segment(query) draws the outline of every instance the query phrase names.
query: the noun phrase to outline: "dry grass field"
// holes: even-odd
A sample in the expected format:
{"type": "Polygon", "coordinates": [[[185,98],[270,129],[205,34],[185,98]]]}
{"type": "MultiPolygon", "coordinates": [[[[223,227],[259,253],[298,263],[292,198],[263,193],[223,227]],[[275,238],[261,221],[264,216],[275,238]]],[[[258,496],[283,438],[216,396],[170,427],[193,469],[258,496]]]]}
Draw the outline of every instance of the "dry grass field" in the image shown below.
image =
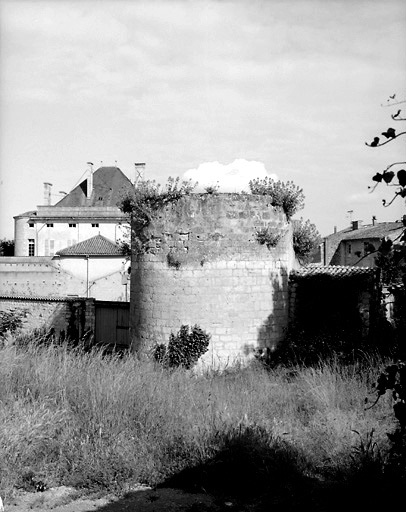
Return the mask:
{"type": "Polygon", "coordinates": [[[170,487],[247,500],[269,499],[276,488],[280,500],[298,501],[318,489],[369,488],[379,484],[389,447],[386,433],[393,430],[395,423],[390,396],[385,396],[372,408],[366,411],[365,400],[374,401],[373,384],[386,362],[377,357],[365,355],[359,362],[343,366],[332,360],[322,362],[310,368],[302,367],[267,369],[258,363],[246,367],[230,368],[223,372],[195,372],[180,369],[169,371],[151,362],[140,362],[132,354],[121,357],[57,346],[39,346],[34,341],[24,348],[9,346],[0,350],[0,495],[12,496],[16,490],[34,491],[44,483],[47,487],[69,486],[90,491],[123,496],[140,483],[155,488],[170,487]]]}

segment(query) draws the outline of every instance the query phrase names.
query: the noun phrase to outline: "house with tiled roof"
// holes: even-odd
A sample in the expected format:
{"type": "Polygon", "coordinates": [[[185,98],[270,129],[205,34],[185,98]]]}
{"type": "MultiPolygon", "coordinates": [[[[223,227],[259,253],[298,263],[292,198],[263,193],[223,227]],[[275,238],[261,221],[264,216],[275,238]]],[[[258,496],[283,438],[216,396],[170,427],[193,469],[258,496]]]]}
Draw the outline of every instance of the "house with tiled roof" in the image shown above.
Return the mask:
{"type": "Polygon", "coordinates": [[[123,256],[119,246],[112,241],[101,235],[97,235],[91,238],[60,250],[56,254],[52,259],[53,264],[57,267],[59,271],[72,275],[81,280],[82,284],[79,291],[81,296],[94,297],[100,300],[121,300],[123,294],[126,301],[129,297],[129,264],[123,256]]]}
{"type": "Polygon", "coordinates": [[[51,205],[51,183],[44,183],[44,205],[37,206],[37,210],[25,212],[15,216],[15,256],[54,256],[58,251],[93,237],[99,234],[106,237],[116,243],[124,237],[126,232],[127,219],[117,206],[122,196],[133,188],[133,184],[118,167],[101,167],[94,172],[91,167],[87,172],[85,178],[67,194],[54,205],[51,205]]]}
{"type": "Polygon", "coordinates": [[[63,296],[93,297],[99,300],[110,301],[129,301],[129,260],[121,253],[119,245],[128,235],[129,228],[127,218],[119,208],[118,204],[124,195],[133,189],[134,185],[118,167],[101,167],[94,172],[91,165],[70,193],[59,199],[56,204],[51,205],[51,183],[44,183],[44,205],[15,216],[15,257],[0,259],[0,287],[4,293],[12,295],[63,296]]]}
{"type": "Polygon", "coordinates": [[[371,267],[375,266],[375,252],[379,247],[382,239],[386,237],[393,241],[399,239],[404,229],[402,221],[394,222],[389,222],[375,223],[368,225],[362,225],[362,221],[353,221],[349,227],[329,235],[323,239],[323,243],[321,249],[322,256],[321,263],[325,265],[335,265],[371,267]]]}

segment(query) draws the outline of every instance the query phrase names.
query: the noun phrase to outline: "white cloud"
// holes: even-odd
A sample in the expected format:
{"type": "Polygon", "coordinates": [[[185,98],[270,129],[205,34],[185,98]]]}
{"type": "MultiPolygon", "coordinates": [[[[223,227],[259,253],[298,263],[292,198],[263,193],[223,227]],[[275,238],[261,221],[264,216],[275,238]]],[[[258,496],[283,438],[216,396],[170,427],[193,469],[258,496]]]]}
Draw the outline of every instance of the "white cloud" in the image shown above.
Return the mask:
{"type": "Polygon", "coordinates": [[[197,190],[203,190],[205,187],[219,185],[219,192],[241,192],[242,190],[249,191],[248,182],[253,179],[269,177],[275,180],[279,179],[276,175],[268,173],[263,163],[256,161],[250,161],[243,159],[236,159],[231,163],[227,164],[223,164],[217,161],[211,162],[207,162],[200,164],[196,169],[190,169],[184,173],[183,178],[187,180],[198,181],[198,186],[197,190]]]}

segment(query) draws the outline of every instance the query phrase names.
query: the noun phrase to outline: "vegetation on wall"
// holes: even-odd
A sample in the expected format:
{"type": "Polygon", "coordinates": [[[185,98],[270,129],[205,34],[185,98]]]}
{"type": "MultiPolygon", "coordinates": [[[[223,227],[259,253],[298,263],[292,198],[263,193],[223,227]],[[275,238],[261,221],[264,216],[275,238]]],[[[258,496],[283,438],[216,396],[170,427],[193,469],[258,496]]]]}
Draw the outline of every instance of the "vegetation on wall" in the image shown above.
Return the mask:
{"type": "MultiPolygon", "coordinates": [[[[124,213],[128,214],[132,223],[133,241],[133,247],[138,252],[148,252],[149,246],[149,239],[144,230],[149,224],[159,210],[169,204],[176,202],[181,198],[191,193],[198,184],[190,181],[181,181],[179,177],[175,178],[169,177],[166,184],[162,185],[153,180],[140,181],[137,187],[121,199],[119,207],[124,213]]],[[[122,245],[122,251],[129,250],[129,243],[125,241],[122,245]]]]}
{"type": "Polygon", "coordinates": [[[299,211],[304,208],[304,199],[305,197],[302,189],[297,186],[291,181],[285,183],[281,181],[276,181],[269,177],[265,177],[264,179],[257,178],[249,181],[249,187],[252,194],[257,195],[263,195],[269,197],[272,206],[282,208],[288,220],[299,211]]]}
{"type": "Polygon", "coordinates": [[[264,227],[256,230],[256,239],[260,245],[266,245],[268,249],[270,249],[277,246],[283,235],[283,233],[278,229],[270,227],[264,227]]]}
{"type": "Polygon", "coordinates": [[[298,220],[293,220],[293,246],[296,256],[301,263],[306,263],[308,262],[313,251],[318,247],[321,242],[321,237],[315,225],[308,220],[304,221],[302,217],[298,220]]]}

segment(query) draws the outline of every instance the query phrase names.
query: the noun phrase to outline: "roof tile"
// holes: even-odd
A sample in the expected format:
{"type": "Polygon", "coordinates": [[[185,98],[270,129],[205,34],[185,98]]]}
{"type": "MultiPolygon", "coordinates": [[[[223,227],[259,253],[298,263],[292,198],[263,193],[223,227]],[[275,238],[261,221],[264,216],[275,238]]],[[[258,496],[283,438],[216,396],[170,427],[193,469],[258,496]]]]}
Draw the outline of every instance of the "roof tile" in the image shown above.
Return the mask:
{"type": "Polygon", "coordinates": [[[360,276],[377,275],[378,269],[370,267],[342,266],[337,266],[333,265],[327,266],[323,266],[314,264],[310,264],[299,269],[291,271],[290,278],[316,276],[331,276],[341,278],[357,275],[360,276]]]}
{"type": "Polygon", "coordinates": [[[114,243],[101,235],[96,235],[96,236],[61,250],[56,253],[57,255],[66,256],[118,256],[122,255],[119,247],[114,243]]]}

